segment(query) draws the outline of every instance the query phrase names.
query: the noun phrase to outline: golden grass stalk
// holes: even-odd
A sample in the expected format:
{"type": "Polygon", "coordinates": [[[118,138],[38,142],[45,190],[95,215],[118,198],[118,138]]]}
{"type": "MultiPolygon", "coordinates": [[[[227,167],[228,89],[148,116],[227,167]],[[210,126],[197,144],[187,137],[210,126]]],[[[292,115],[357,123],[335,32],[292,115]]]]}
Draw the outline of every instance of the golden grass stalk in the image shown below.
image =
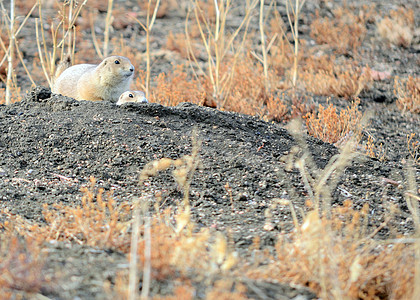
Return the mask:
{"type": "Polygon", "coordinates": [[[87,0],[80,4],[77,4],[77,9],[73,12],[73,7],[76,7],[75,1],[63,2],[61,9],[61,20],[55,27],[53,22],[51,25],[51,32],[52,46],[50,51],[48,48],[48,44],[45,31],[43,30],[44,26],[44,23],[42,15],[42,1],[38,0],[39,13],[39,17],[36,21],[36,40],[41,64],[44,75],[47,80],[50,87],[52,88],[54,83],[53,81],[56,68],[57,52],[61,49],[60,59],[63,59],[65,50],[73,58],[75,49],[76,34],[76,30],[74,25],[76,20],[87,1],[87,0]],[[60,28],[62,31],[62,35],[61,40],[58,39],[58,35],[60,28]],[[68,9],[68,17],[66,17],[66,12],[68,9]],[[67,47],[65,45],[67,42],[67,47]]]}
{"type": "Polygon", "coordinates": [[[286,0],[286,5],[287,15],[291,30],[294,42],[294,55],[292,73],[292,83],[295,88],[296,84],[298,75],[298,64],[299,44],[299,34],[298,30],[299,18],[300,12],[306,0],[301,1],[299,0],[295,0],[295,9],[293,6],[292,0],[286,0]],[[291,20],[293,16],[293,21],[291,20]]]}
{"type": "MultiPolygon", "coordinates": [[[[260,0],[260,6],[259,25],[260,33],[261,45],[262,59],[258,57],[256,58],[263,64],[264,78],[264,82],[266,93],[269,93],[270,89],[270,85],[268,72],[268,68],[267,53],[269,50],[270,46],[274,41],[276,37],[276,36],[273,37],[271,42],[270,42],[268,47],[266,47],[265,35],[264,30],[265,25],[264,12],[264,0],[260,0]]],[[[270,7],[271,10],[271,6],[273,2],[271,2],[270,7]]]]}
{"type": "Polygon", "coordinates": [[[137,199],[134,203],[134,207],[132,223],[132,231],[130,249],[129,275],[128,300],[135,300],[137,297],[138,282],[137,273],[137,263],[138,243],[140,232],[140,199],[137,199]]]}
{"type": "Polygon", "coordinates": [[[95,33],[94,19],[93,14],[90,14],[91,32],[94,47],[98,55],[101,59],[103,59],[109,55],[109,38],[110,28],[113,21],[113,15],[112,17],[113,7],[113,0],[108,0],[107,14],[106,15],[105,22],[104,39],[103,43],[103,47],[102,51],[95,33]]]}
{"type": "Polygon", "coordinates": [[[149,293],[151,282],[151,259],[152,243],[151,226],[150,217],[145,215],[148,214],[147,210],[144,210],[144,224],[145,222],[144,231],[145,248],[144,252],[145,260],[143,268],[143,277],[141,297],[142,300],[146,300],[149,299],[149,293]]]}
{"type": "Polygon", "coordinates": [[[253,11],[259,1],[255,0],[246,2],[245,15],[237,29],[228,37],[226,30],[226,23],[231,6],[231,1],[214,1],[214,5],[216,14],[215,19],[215,23],[213,26],[207,19],[197,0],[191,0],[196,24],[198,28],[203,46],[206,52],[207,60],[206,71],[201,67],[194,53],[188,27],[189,18],[191,11],[187,14],[185,29],[186,34],[190,65],[194,62],[194,66],[204,75],[207,81],[211,83],[212,91],[212,96],[215,100],[218,107],[223,107],[227,99],[232,83],[232,79],[237,60],[243,48],[252,14],[253,11]],[[222,75],[221,68],[226,62],[226,59],[229,53],[233,53],[233,57],[234,61],[232,65],[231,72],[226,72],[222,75]],[[239,34],[244,29],[241,44],[235,48],[234,43],[239,34]]]}
{"type": "Polygon", "coordinates": [[[7,76],[6,83],[6,94],[5,101],[6,105],[12,104],[11,103],[11,89],[13,70],[14,49],[15,43],[15,39],[16,37],[14,29],[15,23],[15,4],[14,0],[10,0],[10,20],[9,27],[10,25],[9,34],[9,39],[8,60],[7,76]]]}
{"type": "Polygon", "coordinates": [[[142,87],[146,94],[146,98],[150,99],[149,98],[150,91],[151,71],[151,65],[150,42],[150,36],[156,17],[159,8],[160,2],[160,0],[157,0],[157,1],[154,8],[153,14],[151,17],[150,10],[152,6],[152,0],[148,0],[148,6],[147,11],[146,24],[144,24],[139,20],[136,18],[134,18],[137,23],[145,30],[146,34],[146,66],[147,64],[146,71],[146,77],[145,86],[142,87]]]}

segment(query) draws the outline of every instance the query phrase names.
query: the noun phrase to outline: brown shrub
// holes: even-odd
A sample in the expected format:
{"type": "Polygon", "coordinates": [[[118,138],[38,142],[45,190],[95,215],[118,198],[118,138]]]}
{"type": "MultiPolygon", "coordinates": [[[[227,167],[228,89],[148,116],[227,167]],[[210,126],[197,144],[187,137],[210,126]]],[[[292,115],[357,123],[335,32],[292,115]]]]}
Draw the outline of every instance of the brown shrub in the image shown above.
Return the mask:
{"type": "MultiPolygon", "coordinates": [[[[200,105],[204,104],[205,97],[205,93],[199,81],[190,77],[185,71],[185,65],[178,65],[173,67],[172,71],[165,73],[160,73],[155,79],[155,85],[151,89],[149,101],[159,103],[163,105],[174,106],[182,102],[189,102],[200,105]]],[[[144,84],[145,76],[144,71],[139,71],[139,76],[136,82],[136,86],[141,86],[144,84]]]]}
{"type": "Polygon", "coordinates": [[[367,88],[372,79],[368,68],[363,69],[358,66],[352,61],[345,61],[338,65],[335,61],[335,57],[329,57],[325,55],[319,57],[309,57],[305,59],[305,65],[302,69],[301,76],[302,83],[306,90],[317,95],[343,97],[347,99],[357,97],[361,91],[367,88]]]}
{"type": "Polygon", "coordinates": [[[44,256],[42,255],[40,247],[38,247],[39,243],[43,241],[40,237],[36,239],[26,236],[25,238],[19,237],[15,230],[10,230],[15,225],[6,221],[0,228],[7,230],[0,233],[0,293],[3,299],[14,299],[13,296],[18,291],[22,291],[31,293],[40,291],[41,287],[49,282],[42,274],[42,269],[44,265],[44,256]]]}
{"type": "Polygon", "coordinates": [[[414,29],[415,25],[414,18],[414,11],[403,7],[399,7],[398,9],[391,11],[389,15],[384,17],[377,25],[377,29],[379,34],[383,39],[389,43],[399,46],[406,47],[410,46],[414,36],[414,29]]]}
{"type": "MultiPolygon", "coordinates": [[[[19,102],[22,100],[23,96],[20,87],[15,87],[17,86],[12,85],[11,90],[11,103],[19,102]]],[[[5,88],[0,88],[0,104],[4,104],[5,102],[5,97],[6,95],[5,88]]]]}
{"type": "Polygon", "coordinates": [[[325,109],[323,105],[319,104],[318,111],[309,113],[305,116],[307,130],[309,134],[324,141],[324,142],[333,143],[339,142],[349,134],[356,134],[360,131],[359,124],[362,114],[358,109],[359,100],[357,98],[351,106],[344,109],[337,113],[337,109],[331,103],[325,109]]]}
{"type": "MultiPolygon", "coordinates": [[[[188,48],[187,39],[184,33],[177,33],[174,35],[172,31],[170,31],[167,38],[166,45],[166,49],[179,53],[181,57],[187,59],[189,56],[189,52],[188,48]]],[[[192,41],[191,44],[191,49],[196,57],[199,53],[195,46],[195,45],[192,41]]]]}
{"type": "Polygon", "coordinates": [[[320,217],[316,211],[312,211],[307,214],[302,226],[290,234],[279,239],[276,245],[276,258],[267,257],[273,262],[265,266],[252,270],[244,270],[243,272],[253,279],[269,279],[295,283],[310,287],[321,299],[411,299],[414,288],[415,260],[414,247],[403,243],[389,244],[389,245],[379,242],[372,238],[377,233],[377,228],[368,229],[366,221],[369,217],[367,204],[360,210],[353,210],[351,201],[345,201],[343,205],[332,209],[332,218],[320,217]]]}
{"type": "Polygon", "coordinates": [[[311,37],[319,44],[326,44],[332,47],[338,54],[345,54],[350,51],[357,52],[366,34],[366,28],[363,20],[359,17],[353,14],[351,10],[347,8],[339,8],[332,11],[334,16],[332,19],[328,18],[320,18],[318,10],[316,13],[316,18],[311,25],[311,37]]]}
{"type": "Polygon", "coordinates": [[[70,207],[59,204],[55,204],[50,207],[44,204],[43,213],[46,223],[45,225],[33,224],[19,217],[8,214],[8,217],[15,225],[13,229],[18,231],[20,234],[37,237],[44,241],[51,241],[49,240],[74,242],[80,244],[117,249],[121,251],[126,251],[129,247],[129,237],[127,233],[130,224],[122,220],[130,218],[130,207],[123,205],[117,206],[112,198],[105,200],[103,198],[103,189],[98,189],[96,196],[94,189],[95,180],[91,178],[91,187],[82,189],[84,194],[81,206],[70,207]]]}
{"type": "Polygon", "coordinates": [[[398,108],[405,112],[405,111],[409,111],[415,113],[420,113],[420,78],[416,77],[410,76],[406,79],[401,80],[397,75],[394,81],[394,93],[397,97],[397,104],[398,108]]]}
{"type": "MultiPolygon", "coordinates": [[[[166,16],[168,12],[168,10],[170,6],[175,7],[177,6],[175,2],[175,6],[173,0],[167,0],[165,1],[160,1],[158,10],[156,16],[156,18],[162,18],[166,16]]],[[[143,12],[144,16],[146,16],[148,12],[148,7],[150,16],[152,16],[156,6],[157,2],[157,0],[152,0],[149,8],[149,0],[139,0],[138,2],[141,9],[140,11],[143,12]]]]}

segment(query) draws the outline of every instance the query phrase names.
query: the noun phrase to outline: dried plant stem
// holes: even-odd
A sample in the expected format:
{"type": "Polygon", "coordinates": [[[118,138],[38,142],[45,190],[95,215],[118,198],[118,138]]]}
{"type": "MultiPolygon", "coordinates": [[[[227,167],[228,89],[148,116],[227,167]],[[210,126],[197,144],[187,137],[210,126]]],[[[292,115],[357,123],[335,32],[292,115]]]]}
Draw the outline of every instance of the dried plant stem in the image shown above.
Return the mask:
{"type": "Polygon", "coordinates": [[[109,53],[109,33],[112,21],[113,21],[112,15],[113,7],[113,0],[109,0],[108,2],[108,6],[106,18],[105,23],[104,42],[103,53],[104,57],[107,57],[109,53]]]}
{"type": "Polygon", "coordinates": [[[26,73],[32,84],[32,87],[35,87],[36,85],[36,84],[33,79],[31,75],[31,74],[27,68],[26,64],[25,64],[21,51],[20,52],[18,42],[19,41],[15,40],[16,51],[18,55],[20,61],[26,72],[26,73]]]}
{"type": "Polygon", "coordinates": [[[137,199],[134,204],[133,218],[132,231],[130,251],[129,277],[128,298],[130,300],[135,300],[137,297],[137,285],[138,281],[137,274],[137,260],[138,246],[140,222],[140,199],[137,199]]]}
{"type": "Polygon", "coordinates": [[[208,22],[204,13],[201,9],[197,0],[191,0],[193,8],[194,16],[207,57],[207,66],[206,71],[201,67],[193,51],[190,36],[188,31],[189,11],[187,15],[185,28],[187,39],[187,43],[189,62],[193,61],[196,66],[211,84],[212,90],[212,96],[215,100],[218,107],[220,108],[224,106],[228,97],[231,88],[233,75],[235,69],[235,65],[244,44],[245,39],[252,13],[259,1],[255,0],[251,2],[246,0],[246,6],[245,15],[237,29],[228,37],[226,37],[226,21],[231,5],[231,0],[221,1],[214,0],[214,5],[216,13],[215,25],[212,25],[208,22]],[[229,51],[234,53],[233,58],[233,66],[230,71],[222,75],[221,68],[229,51]],[[243,31],[242,43],[235,49],[233,43],[241,31],[243,31]]]}
{"type": "Polygon", "coordinates": [[[266,92],[269,92],[270,89],[268,77],[268,69],[267,56],[267,52],[265,40],[264,27],[264,0],[260,0],[260,9],[259,24],[261,39],[261,48],[263,57],[262,59],[264,75],[265,85],[266,92]]]}
{"type": "Polygon", "coordinates": [[[63,59],[66,45],[67,43],[67,51],[73,59],[75,49],[76,35],[74,24],[84,5],[86,4],[87,0],[77,6],[77,10],[73,11],[74,1],[64,2],[62,6],[62,19],[56,27],[53,22],[51,25],[51,33],[52,45],[51,50],[48,49],[46,36],[45,36],[43,19],[42,14],[42,9],[41,0],[38,0],[39,13],[39,17],[36,21],[36,38],[39,55],[42,68],[49,85],[52,89],[54,83],[55,65],[58,50],[61,49],[61,59],[63,59]],[[62,32],[62,37],[60,41],[58,41],[58,33],[61,28],[62,32]],[[69,6],[69,11],[67,19],[65,16],[66,6],[69,6]]]}
{"type": "Polygon", "coordinates": [[[147,64],[146,71],[146,79],[145,86],[142,88],[145,90],[146,96],[149,100],[150,89],[151,73],[151,65],[150,42],[150,34],[154,24],[159,7],[160,3],[160,0],[157,0],[152,17],[150,19],[150,10],[152,2],[152,0],[148,0],[148,6],[147,13],[146,24],[143,24],[142,22],[135,18],[136,22],[145,30],[146,34],[146,66],[147,64]]]}
{"type": "MultiPolygon", "coordinates": [[[[143,282],[142,286],[141,299],[149,299],[149,293],[151,278],[151,229],[150,218],[149,216],[145,216],[145,232],[144,236],[145,242],[145,262],[143,268],[143,282]]],[[[146,210],[145,213],[147,213],[146,210]]]]}
{"type": "Polygon", "coordinates": [[[5,101],[6,105],[12,104],[11,103],[11,88],[13,72],[13,60],[14,56],[15,36],[14,28],[15,18],[15,4],[14,0],[10,0],[10,22],[9,41],[8,62],[7,76],[6,83],[6,94],[5,101]]]}
{"type": "Polygon", "coordinates": [[[295,9],[293,6],[292,0],[286,0],[286,7],[288,20],[290,25],[293,38],[294,42],[294,52],[293,50],[294,55],[292,73],[292,84],[294,88],[296,85],[298,74],[298,64],[299,44],[299,40],[298,25],[299,15],[302,7],[306,0],[301,1],[299,0],[295,0],[295,9]],[[293,15],[293,21],[291,20],[293,15]]]}

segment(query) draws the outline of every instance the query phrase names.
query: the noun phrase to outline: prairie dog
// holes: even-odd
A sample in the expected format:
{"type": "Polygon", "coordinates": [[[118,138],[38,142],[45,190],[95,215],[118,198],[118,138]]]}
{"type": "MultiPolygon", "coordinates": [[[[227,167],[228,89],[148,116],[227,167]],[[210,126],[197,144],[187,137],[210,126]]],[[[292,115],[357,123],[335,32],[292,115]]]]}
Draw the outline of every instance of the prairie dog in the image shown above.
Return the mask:
{"type": "Polygon", "coordinates": [[[145,93],[141,91],[132,91],[130,90],[123,93],[122,93],[117,102],[116,105],[121,105],[128,102],[147,103],[148,101],[145,96],[145,93]]]}
{"type": "Polygon", "coordinates": [[[121,94],[129,89],[134,73],[134,67],[128,58],[121,56],[111,56],[104,59],[99,65],[89,64],[78,64],[64,69],[67,63],[63,63],[64,67],[58,66],[53,89],[53,92],[74,98],[77,100],[101,101],[99,100],[115,101],[121,94]]]}

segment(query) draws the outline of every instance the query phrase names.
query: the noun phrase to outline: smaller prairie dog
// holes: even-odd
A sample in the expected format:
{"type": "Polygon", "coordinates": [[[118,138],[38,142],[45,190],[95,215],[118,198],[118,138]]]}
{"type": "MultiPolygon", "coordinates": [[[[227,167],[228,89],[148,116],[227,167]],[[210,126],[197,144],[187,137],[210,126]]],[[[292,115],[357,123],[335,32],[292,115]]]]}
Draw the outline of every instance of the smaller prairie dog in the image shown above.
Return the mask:
{"type": "Polygon", "coordinates": [[[128,58],[121,56],[111,56],[104,59],[99,65],[89,64],[79,64],[66,68],[69,63],[65,62],[57,68],[57,72],[54,83],[53,92],[74,98],[77,100],[101,101],[99,100],[113,101],[130,88],[130,84],[132,80],[134,72],[134,67],[128,58]]]}
{"type": "Polygon", "coordinates": [[[131,102],[142,103],[147,103],[148,101],[145,96],[145,93],[141,91],[125,91],[127,92],[122,93],[117,102],[116,105],[121,105],[125,103],[131,102]]]}

